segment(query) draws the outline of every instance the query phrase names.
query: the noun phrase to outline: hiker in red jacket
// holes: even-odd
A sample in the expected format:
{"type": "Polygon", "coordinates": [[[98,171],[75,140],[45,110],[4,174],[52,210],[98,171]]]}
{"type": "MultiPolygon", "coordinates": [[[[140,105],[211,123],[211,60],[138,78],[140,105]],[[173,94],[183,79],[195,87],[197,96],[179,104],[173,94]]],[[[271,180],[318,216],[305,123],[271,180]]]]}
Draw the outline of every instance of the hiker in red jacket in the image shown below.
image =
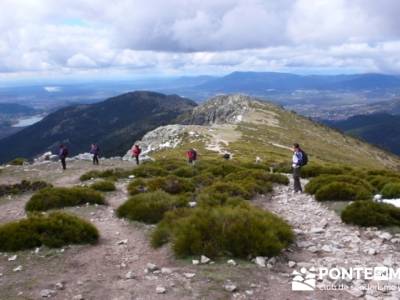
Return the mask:
{"type": "Polygon", "coordinates": [[[141,153],[141,147],[140,149],[139,145],[134,145],[131,151],[132,151],[132,157],[134,157],[136,161],[136,164],[139,165],[139,157],[141,153]]]}
{"type": "Polygon", "coordinates": [[[188,159],[188,163],[194,165],[197,159],[197,153],[195,149],[192,148],[188,151],[187,151],[186,155],[188,159]]]}

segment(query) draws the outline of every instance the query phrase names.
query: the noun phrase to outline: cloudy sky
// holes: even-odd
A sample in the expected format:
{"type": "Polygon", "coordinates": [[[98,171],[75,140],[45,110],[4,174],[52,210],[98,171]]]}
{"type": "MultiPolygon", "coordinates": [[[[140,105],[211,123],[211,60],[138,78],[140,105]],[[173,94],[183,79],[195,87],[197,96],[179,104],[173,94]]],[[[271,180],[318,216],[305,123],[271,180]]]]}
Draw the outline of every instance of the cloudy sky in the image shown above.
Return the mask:
{"type": "Polygon", "coordinates": [[[174,0],[0,0],[0,79],[61,76],[77,77],[82,76],[96,77],[109,76],[154,76],[213,74],[223,74],[237,70],[274,71],[286,71],[298,73],[342,73],[365,72],[400,73],[400,1],[394,0],[174,0]]]}

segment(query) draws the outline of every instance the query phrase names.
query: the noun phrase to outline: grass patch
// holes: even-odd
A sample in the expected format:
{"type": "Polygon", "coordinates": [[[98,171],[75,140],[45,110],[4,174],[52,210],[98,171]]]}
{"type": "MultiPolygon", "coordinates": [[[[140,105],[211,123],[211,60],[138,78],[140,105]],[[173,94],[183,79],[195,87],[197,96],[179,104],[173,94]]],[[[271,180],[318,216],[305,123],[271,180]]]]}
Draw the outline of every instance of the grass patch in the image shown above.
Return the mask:
{"type": "Polygon", "coordinates": [[[393,205],[385,203],[378,203],[371,201],[356,201],[347,206],[343,211],[341,215],[343,222],[356,225],[370,227],[372,226],[377,227],[400,226],[400,208],[398,208],[393,205]]]}
{"type": "Polygon", "coordinates": [[[31,249],[35,247],[45,246],[55,248],[71,244],[93,244],[97,242],[99,234],[96,228],[90,223],[75,216],[68,214],[59,212],[55,212],[50,214],[33,214],[22,220],[5,224],[0,226],[0,251],[15,251],[27,249],[31,249]]]}
{"type": "Polygon", "coordinates": [[[229,256],[244,258],[259,256],[266,256],[271,257],[277,255],[293,241],[294,236],[289,225],[276,215],[247,205],[240,205],[236,206],[218,206],[211,208],[197,208],[191,211],[186,209],[173,212],[167,213],[166,217],[158,226],[152,235],[152,245],[157,247],[171,240],[173,250],[176,256],[181,257],[204,254],[210,257],[229,256]]]}
{"type": "Polygon", "coordinates": [[[49,187],[53,186],[43,181],[33,181],[33,182],[25,180],[22,180],[20,183],[8,185],[0,185],[0,197],[6,195],[13,195],[25,193],[25,192],[36,191],[49,187]]]}
{"type": "Polygon", "coordinates": [[[54,209],[66,207],[82,205],[87,203],[92,204],[105,204],[104,197],[100,193],[89,188],[79,187],[75,187],[71,188],[46,188],[41,190],[32,196],[25,206],[26,211],[45,211],[50,209],[54,209]]]}
{"type": "Polygon", "coordinates": [[[159,222],[167,211],[186,206],[188,205],[187,197],[181,196],[173,196],[163,191],[157,191],[153,192],[145,193],[133,196],[127,201],[123,204],[117,209],[117,213],[118,217],[122,218],[126,218],[132,220],[152,224],[159,222]]]}
{"type": "Polygon", "coordinates": [[[20,158],[16,158],[9,162],[8,164],[16,166],[21,166],[28,162],[28,160],[24,158],[18,157],[20,158]]]}
{"type": "Polygon", "coordinates": [[[94,183],[89,187],[91,188],[98,191],[107,192],[115,191],[116,190],[116,186],[115,186],[114,182],[106,180],[101,180],[103,181],[99,181],[94,183]]]}

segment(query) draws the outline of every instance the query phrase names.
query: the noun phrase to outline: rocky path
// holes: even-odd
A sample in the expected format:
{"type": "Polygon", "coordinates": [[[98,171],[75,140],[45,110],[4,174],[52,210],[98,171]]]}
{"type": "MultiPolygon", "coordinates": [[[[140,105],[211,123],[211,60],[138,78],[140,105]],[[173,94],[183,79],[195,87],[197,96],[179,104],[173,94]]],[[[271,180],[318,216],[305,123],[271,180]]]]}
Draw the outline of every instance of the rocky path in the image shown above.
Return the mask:
{"type": "MultiPolygon", "coordinates": [[[[387,232],[377,230],[373,228],[365,229],[344,224],[336,213],[317,201],[313,197],[306,194],[293,194],[291,187],[277,186],[271,199],[261,198],[257,200],[257,204],[276,213],[289,222],[293,227],[297,237],[296,245],[288,255],[292,267],[296,263],[293,269],[325,267],[329,268],[340,267],[346,268],[387,266],[386,267],[398,268],[400,264],[400,234],[393,235],[387,232]]],[[[379,282],[373,280],[369,281],[363,280],[335,280],[317,282],[317,288],[332,284],[343,285],[345,292],[335,292],[334,296],[338,299],[355,298],[364,298],[369,300],[380,299],[391,300],[400,299],[400,291],[377,291],[376,286],[386,284],[393,286],[398,286],[400,282],[395,280],[379,282]],[[368,284],[374,287],[367,291],[361,291],[368,284]]]]}

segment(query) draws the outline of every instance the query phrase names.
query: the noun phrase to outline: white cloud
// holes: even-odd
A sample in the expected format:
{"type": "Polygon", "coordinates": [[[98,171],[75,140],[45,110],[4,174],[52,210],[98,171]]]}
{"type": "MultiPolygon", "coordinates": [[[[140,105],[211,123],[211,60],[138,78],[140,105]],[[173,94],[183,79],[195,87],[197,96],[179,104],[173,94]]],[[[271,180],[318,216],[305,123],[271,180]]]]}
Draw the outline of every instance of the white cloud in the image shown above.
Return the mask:
{"type": "Polygon", "coordinates": [[[111,2],[107,0],[1,0],[0,5],[0,73],[2,77],[27,72],[36,74],[111,71],[125,69],[135,72],[172,73],[218,73],[236,70],[326,70],[400,72],[400,3],[396,0],[318,0],[286,0],[280,1],[266,0],[115,0],[111,2]]]}
{"type": "Polygon", "coordinates": [[[46,86],[45,85],[44,90],[50,93],[56,93],[61,91],[61,88],[56,86],[46,86]]]}
{"type": "Polygon", "coordinates": [[[93,68],[97,66],[95,61],[90,58],[87,56],[81,53],[79,53],[74,55],[68,59],[66,64],[68,67],[77,68],[93,68]]]}

